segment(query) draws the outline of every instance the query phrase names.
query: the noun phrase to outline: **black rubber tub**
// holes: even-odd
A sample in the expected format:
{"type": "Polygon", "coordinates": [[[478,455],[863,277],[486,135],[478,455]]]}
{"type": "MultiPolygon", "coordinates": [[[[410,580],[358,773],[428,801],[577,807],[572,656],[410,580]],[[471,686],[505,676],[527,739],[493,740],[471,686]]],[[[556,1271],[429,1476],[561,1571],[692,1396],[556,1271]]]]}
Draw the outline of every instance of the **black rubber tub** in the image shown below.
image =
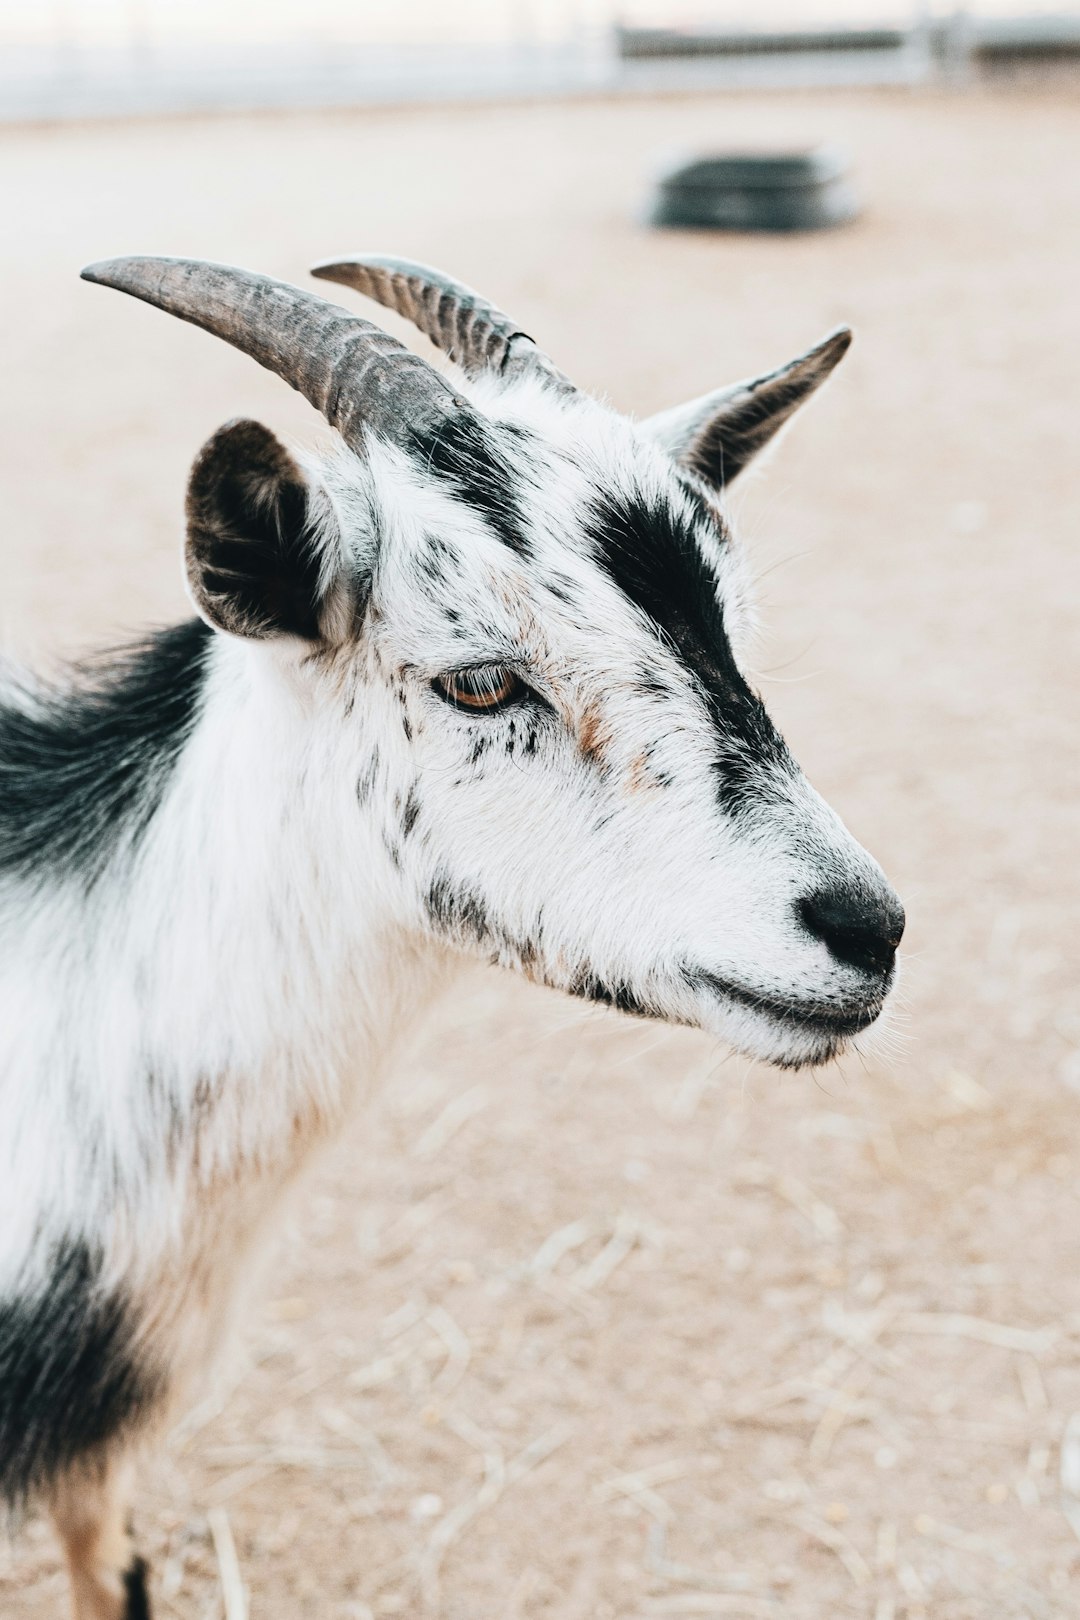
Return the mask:
{"type": "Polygon", "coordinates": [[[834,147],[820,147],[804,152],[738,153],[695,156],[673,164],[658,177],[647,211],[647,223],[662,227],[741,231],[795,232],[834,227],[856,218],[859,206],[849,179],[849,164],[844,154],[834,147]]]}

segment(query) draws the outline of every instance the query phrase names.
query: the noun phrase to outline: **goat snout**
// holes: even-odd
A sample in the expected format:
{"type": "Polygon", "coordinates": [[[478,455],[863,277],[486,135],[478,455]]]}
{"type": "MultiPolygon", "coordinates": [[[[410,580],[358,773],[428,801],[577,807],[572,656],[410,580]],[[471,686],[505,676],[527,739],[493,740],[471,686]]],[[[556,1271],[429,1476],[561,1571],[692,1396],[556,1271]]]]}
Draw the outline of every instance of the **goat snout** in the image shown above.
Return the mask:
{"type": "Polygon", "coordinates": [[[835,960],[873,978],[885,978],[890,974],[905,925],[905,913],[897,896],[884,885],[880,890],[870,891],[861,886],[837,884],[803,897],[796,904],[796,911],[805,929],[823,942],[835,960]]]}

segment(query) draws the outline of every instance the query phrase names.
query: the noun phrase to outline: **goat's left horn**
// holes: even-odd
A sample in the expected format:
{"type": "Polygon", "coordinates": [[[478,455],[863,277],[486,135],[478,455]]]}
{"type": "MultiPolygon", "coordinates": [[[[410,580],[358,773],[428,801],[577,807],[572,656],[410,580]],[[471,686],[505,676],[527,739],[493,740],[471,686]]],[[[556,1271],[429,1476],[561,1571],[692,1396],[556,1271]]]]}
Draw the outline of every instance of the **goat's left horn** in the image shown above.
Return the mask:
{"type": "Polygon", "coordinates": [[[561,393],[575,393],[574,386],[528,336],[505,314],[466,285],[437,270],[411,261],[383,255],[367,254],[320,262],[310,269],[314,277],[347,285],[408,319],[470,376],[492,370],[509,379],[531,374],[540,376],[561,393]]]}
{"type": "Polygon", "coordinates": [[[225,265],[178,258],[130,257],[95,263],[81,271],[84,279],[126,292],[222,338],[266,367],[303,394],[354,449],[362,449],[367,428],[408,449],[419,442],[434,442],[449,419],[476,418],[473,410],[430,365],[380,328],[311,293],[266,276],[225,265]]]}

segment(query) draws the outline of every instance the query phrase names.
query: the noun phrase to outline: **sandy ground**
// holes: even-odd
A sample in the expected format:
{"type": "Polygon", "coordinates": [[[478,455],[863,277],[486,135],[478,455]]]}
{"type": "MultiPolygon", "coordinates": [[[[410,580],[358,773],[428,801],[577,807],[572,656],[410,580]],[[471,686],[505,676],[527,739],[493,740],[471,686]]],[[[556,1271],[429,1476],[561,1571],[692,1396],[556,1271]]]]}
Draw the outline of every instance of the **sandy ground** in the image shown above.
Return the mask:
{"type": "MultiPolygon", "coordinates": [[[[162,1616],[220,1620],[219,1553],[232,1531],[253,1619],[621,1620],[722,1615],[744,1620],[1046,1620],[1080,1613],[1080,1474],[1077,1460],[1080,1413],[1080,1007],[1077,1000],[1080,558],[1075,511],[1080,402],[1079,101],[1063,92],[729,99],[164,124],[2,136],[2,624],[7,642],[38,658],[182,613],[177,561],[181,494],[189,460],[209,430],[241,411],[308,435],[308,407],[221,344],[75,279],[80,262],[129,249],[200,253],[300,279],[311,258],[369,245],[441,262],[506,303],[582,383],[644,411],[782,359],[843,318],[859,339],[837,380],[737,504],[762,574],[764,689],[806,769],[891,872],[910,909],[902,1008],[884,1047],[813,1078],[779,1075],[724,1056],[707,1038],[584,1011],[511,979],[479,974],[444,1008],[302,1201],[234,1368],[148,1471],[136,1509],[162,1616]],[[649,235],[633,222],[647,172],[671,147],[824,135],[851,145],[869,208],[856,228],[797,241],[649,235]]],[[[63,1613],[62,1576],[44,1524],[0,1555],[0,1613],[24,1620],[63,1613]]]]}

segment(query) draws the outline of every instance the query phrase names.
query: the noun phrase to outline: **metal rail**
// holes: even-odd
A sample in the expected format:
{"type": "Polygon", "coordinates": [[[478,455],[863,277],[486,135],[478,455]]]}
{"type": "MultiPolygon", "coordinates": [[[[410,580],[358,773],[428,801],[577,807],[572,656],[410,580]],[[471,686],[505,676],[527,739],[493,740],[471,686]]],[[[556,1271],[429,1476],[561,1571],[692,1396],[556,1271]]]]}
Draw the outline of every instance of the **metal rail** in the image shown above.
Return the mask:
{"type": "Polygon", "coordinates": [[[890,0],[864,0],[866,24],[831,25],[829,0],[819,0],[820,27],[769,28],[769,0],[742,9],[756,21],[753,30],[620,24],[617,0],[475,0],[471,7],[418,0],[397,7],[401,35],[396,40],[371,25],[371,8],[342,0],[289,0],[277,6],[275,38],[257,22],[243,39],[243,11],[222,1],[217,23],[211,8],[177,0],[5,0],[0,15],[0,122],[201,111],[315,107],[664,90],[960,81],[990,67],[1080,55],[1080,8],[1052,15],[993,16],[968,7],[942,18],[925,3],[890,9],[890,0]]]}

